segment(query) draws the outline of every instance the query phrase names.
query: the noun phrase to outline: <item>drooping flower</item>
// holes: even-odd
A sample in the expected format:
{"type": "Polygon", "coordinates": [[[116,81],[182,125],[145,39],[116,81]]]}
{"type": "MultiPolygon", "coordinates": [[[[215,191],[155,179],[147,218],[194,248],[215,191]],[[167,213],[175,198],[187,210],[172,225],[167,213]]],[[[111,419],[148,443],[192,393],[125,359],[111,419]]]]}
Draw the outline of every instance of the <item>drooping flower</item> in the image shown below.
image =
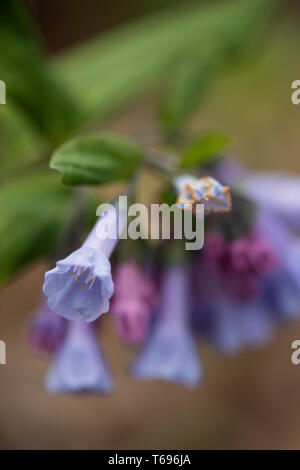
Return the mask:
{"type": "Polygon", "coordinates": [[[200,380],[202,374],[202,370],[201,366],[191,332],[189,322],[190,309],[189,274],[189,268],[184,265],[177,265],[166,268],[163,276],[160,302],[155,324],[147,342],[141,354],[133,364],[132,368],[132,372],[135,377],[142,379],[159,379],[187,386],[196,386],[200,380]]]}
{"type": "Polygon", "coordinates": [[[210,177],[205,177],[198,179],[192,176],[186,175],[181,175],[175,179],[174,183],[175,189],[178,194],[177,204],[182,208],[191,208],[196,214],[197,204],[204,204],[204,212],[207,214],[217,212],[229,212],[231,209],[231,201],[230,190],[228,186],[224,186],[214,178],[210,177]]]}
{"type": "Polygon", "coordinates": [[[300,315],[300,259],[299,240],[286,224],[284,224],[279,216],[266,210],[261,210],[258,219],[258,231],[275,245],[279,261],[277,269],[273,273],[269,275],[265,281],[265,287],[266,297],[271,307],[273,317],[279,320],[288,320],[300,315]]]}
{"type": "Polygon", "coordinates": [[[260,237],[255,249],[252,248],[249,254],[252,264],[256,269],[257,273],[261,275],[261,285],[273,316],[275,320],[289,320],[300,314],[300,293],[299,289],[300,281],[300,259],[298,234],[300,229],[300,178],[289,174],[277,172],[249,172],[242,168],[237,162],[224,159],[219,159],[214,167],[213,173],[215,177],[228,184],[255,203],[257,213],[253,223],[255,233],[260,237]],[[265,242],[272,245],[275,256],[270,257],[265,242]]]}
{"type": "Polygon", "coordinates": [[[98,343],[96,339],[94,329],[91,324],[88,324],[81,319],[77,319],[69,323],[69,329],[65,341],[55,357],[46,377],[46,387],[49,392],[54,393],[92,393],[109,394],[113,389],[113,382],[98,343]]]}
{"type": "Polygon", "coordinates": [[[117,331],[122,340],[127,343],[135,343],[140,342],[146,339],[150,326],[151,315],[155,306],[156,299],[155,290],[149,276],[137,265],[135,261],[131,260],[118,265],[114,274],[115,291],[112,300],[112,311],[117,331]]]}
{"type": "Polygon", "coordinates": [[[117,210],[114,205],[109,205],[108,209],[99,219],[88,237],[81,247],[66,258],[57,262],[55,268],[46,272],[43,290],[48,299],[48,306],[55,313],[71,321],[79,316],[88,322],[92,322],[103,313],[109,311],[109,300],[112,296],[114,287],[112,280],[109,258],[118,239],[118,235],[123,231],[127,218],[127,213],[121,209],[117,210]]]}
{"type": "Polygon", "coordinates": [[[255,347],[265,344],[273,335],[274,329],[280,321],[292,319],[300,314],[300,244],[298,239],[287,224],[283,222],[276,211],[258,206],[252,225],[251,232],[240,239],[232,240],[225,240],[220,233],[207,236],[204,246],[203,252],[199,254],[197,263],[198,269],[196,292],[196,303],[194,324],[202,336],[206,337],[219,350],[224,353],[233,354],[245,347],[255,347]]]}
{"type": "Polygon", "coordinates": [[[269,342],[273,335],[274,327],[267,302],[261,297],[251,301],[238,301],[227,296],[223,293],[222,295],[214,300],[214,312],[211,325],[211,329],[209,333],[209,338],[218,351],[225,354],[233,354],[246,347],[259,347],[269,342]]]}
{"type": "Polygon", "coordinates": [[[45,297],[44,298],[39,309],[34,314],[30,321],[28,328],[28,339],[31,346],[35,351],[51,354],[55,352],[61,345],[65,336],[67,327],[67,321],[63,318],[56,315],[48,308],[45,297]]]}
{"type": "Polygon", "coordinates": [[[272,338],[274,328],[269,305],[264,297],[263,287],[251,297],[247,298],[239,298],[226,288],[226,284],[221,282],[209,265],[206,257],[202,255],[197,261],[195,278],[196,284],[196,290],[194,322],[195,327],[200,334],[209,340],[218,351],[224,354],[231,355],[236,353],[246,347],[256,347],[261,346],[267,342],[272,338]]]}

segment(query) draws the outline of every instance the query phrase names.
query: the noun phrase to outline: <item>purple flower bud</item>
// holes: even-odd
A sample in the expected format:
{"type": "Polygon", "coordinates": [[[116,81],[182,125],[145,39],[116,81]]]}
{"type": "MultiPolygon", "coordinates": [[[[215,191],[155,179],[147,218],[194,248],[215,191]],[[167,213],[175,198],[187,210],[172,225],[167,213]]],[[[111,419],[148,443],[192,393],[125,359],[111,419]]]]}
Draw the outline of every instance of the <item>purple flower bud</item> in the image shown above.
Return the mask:
{"type": "Polygon", "coordinates": [[[249,249],[251,249],[250,241],[248,237],[244,237],[239,239],[232,242],[229,248],[231,264],[235,271],[250,271],[251,268],[249,256],[249,249]]]}
{"type": "Polygon", "coordinates": [[[46,387],[49,392],[54,393],[95,393],[106,394],[111,393],[113,386],[113,382],[96,339],[93,326],[79,319],[69,322],[69,329],[65,340],[61,348],[54,359],[46,377],[46,387]]]}
{"type": "Polygon", "coordinates": [[[189,301],[190,297],[189,288],[189,269],[185,266],[174,266],[165,270],[162,282],[162,290],[159,308],[156,321],[153,329],[143,351],[138,359],[134,363],[132,369],[133,375],[141,379],[159,379],[187,386],[196,386],[200,380],[202,374],[202,370],[195,345],[192,337],[189,325],[189,318],[190,308],[189,301]]]}
{"type": "Polygon", "coordinates": [[[118,238],[116,226],[119,225],[118,233],[120,233],[120,227],[124,227],[127,215],[122,212],[118,212],[114,205],[110,207],[105,216],[101,216],[84,244],[77,250],[63,260],[57,261],[55,269],[46,272],[43,290],[48,299],[48,305],[51,310],[57,314],[67,319],[71,320],[81,316],[86,322],[92,322],[103,313],[109,311],[109,300],[113,293],[114,288],[112,280],[109,258],[118,238]],[[97,233],[102,232],[103,225],[107,226],[106,239],[99,239],[97,233]]]}
{"type": "Polygon", "coordinates": [[[230,297],[235,300],[247,302],[253,300],[259,296],[263,286],[261,280],[258,276],[253,273],[248,271],[240,272],[234,271],[230,271],[224,279],[222,284],[225,289],[230,297]]]}
{"type": "Polygon", "coordinates": [[[28,336],[29,342],[32,348],[37,351],[40,352],[52,354],[59,348],[62,343],[66,333],[67,321],[53,313],[46,304],[46,300],[44,299],[40,308],[30,320],[28,331],[28,336]]]}
{"type": "Polygon", "coordinates": [[[258,276],[252,270],[248,256],[248,250],[249,246],[248,239],[241,239],[230,242],[223,241],[223,245],[221,250],[219,250],[219,256],[214,257],[210,254],[212,250],[211,249],[209,240],[213,234],[210,234],[208,241],[208,250],[205,242],[203,253],[207,266],[207,267],[215,277],[215,282],[219,283],[221,287],[225,289],[230,296],[238,300],[248,300],[256,296],[259,288],[259,281],[258,276]]]}
{"type": "Polygon", "coordinates": [[[137,343],[145,340],[148,334],[150,325],[151,315],[155,306],[155,294],[154,287],[146,273],[142,271],[134,261],[128,261],[117,266],[116,272],[114,273],[115,291],[112,301],[112,313],[114,318],[117,331],[122,340],[127,343],[137,343]]]}
{"type": "Polygon", "coordinates": [[[242,238],[226,242],[223,239],[222,246],[220,240],[218,243],[214,242],[214,235],[216,236],[216,241],[220,236],[217,234],[210,234],[205,243],[203,251],[209,267],[216,276],[221,284],[235,300],[250,300],[257,296],[262,289],[261,276],[266,276],[276,270],[278,264],[274,246],[268,239],[255,230],[255,234],[250,234],[242,238]]]}
{"type": "Polygon", "coordinates": [[[252,236],[251,239],[248,255],[251,267],[258,275],[265,276],[275,271],[278,266],[278,260],[274,248],[268,240],[258,236],[252,236]]]}

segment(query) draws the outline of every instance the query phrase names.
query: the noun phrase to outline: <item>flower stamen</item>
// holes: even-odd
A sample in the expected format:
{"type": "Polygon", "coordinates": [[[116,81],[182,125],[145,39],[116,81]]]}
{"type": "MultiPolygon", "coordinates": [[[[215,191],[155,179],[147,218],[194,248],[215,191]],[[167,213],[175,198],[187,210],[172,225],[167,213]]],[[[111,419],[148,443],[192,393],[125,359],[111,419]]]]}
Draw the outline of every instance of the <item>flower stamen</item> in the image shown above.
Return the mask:
{"type": "Polygon", "coordinates": [[[92,288],[96,278],[95,276],[94,278],[89,280],[88,282],[92,283],[91,284],[89,287],[89,290],[92,288]]]}

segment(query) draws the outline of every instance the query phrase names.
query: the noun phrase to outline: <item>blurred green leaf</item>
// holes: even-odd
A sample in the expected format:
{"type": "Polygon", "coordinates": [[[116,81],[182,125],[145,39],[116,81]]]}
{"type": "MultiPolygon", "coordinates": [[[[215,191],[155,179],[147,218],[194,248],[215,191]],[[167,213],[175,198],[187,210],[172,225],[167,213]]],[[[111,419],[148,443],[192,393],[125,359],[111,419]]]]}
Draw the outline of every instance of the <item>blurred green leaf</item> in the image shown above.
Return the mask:
{"type": "MultiPolygon", "coordinates": [[[[207,44],[225,44],[228,54],[240,48],[235,37],[240,36],[240,43],[242,47],[241,34],[250,28],[253,33],[258,19],[265,21],[270,15],[270,6],[277,3],[276,0],[232,0],[221,2],[212,2],[208,5],[194,2],[174,7],[165,12],[154,15],[95,38],[54,59],[53,65],[57,73],[68,86],[71,93],[75,96],[80,108],[82,123],[90,119],[101,118],[116,109],[128,99],[136,95],[165,76],[172,78],[187,56],[191,57],[190,51],[196,51],[192,60],[196,66],[198,76],[200,70],[197,63],[198,58],[205,55],[204,50],[207,44]],[[250,13],[256,11],[255,15],[250,13]]],[[[245,34],[244,38],[246,42],[249,37],[245,34]]]]}
{"type": "Polygon", "coordinates": [[[7,103],[14,103],[25,113],[39,132],[46,136],[51,143],[56,145],[66,138],[75,125],[77,117],[76,107],[61,79],[58,81],[53,71],[45,59],[37,37],[29,19],[26,10],[20,1],[8,0],[0,3],[0,63],[1,79],[6,82],[7,92],[7,103]]]}
{"type": "Polygon", "coordinates": [[[55,151],[51,160],[50,167],[59,171],[63,176],[63,181],[67,184],[98,184],[109,183],[120,180],[128,179],[133,173],[140,161],[142,154],[142,148],[134,142],[124,137],[112,134],[104,133],[99,133],[73,139],[67,142],[55,151]]]}
{"type": "Polygon", "coordinates": [[[205,29],[206,36],[201,32],[198,37],[203,36],[201,44],[191,49],[174,67],[174,73],[170,74],[168,91],[161,108],[161,121],[168,131],[182,126],[187,118],[198,105],[209,84],[219,76],[219,71],[232,59],[243,52],[250,43],[257,38],[257,34],[270,16],[270,8],[277,2],[272,0],[245,0],[241,2],[236,2],[221,3],[219,11],[215,10],[215,22],[210,29],[205,29]],[[223,16],[218,15],[223,10],[223,16]],[[227,8],[223,9],[226,4],[227,8]]]}
{"type": "Polygon", "coordinates": [[[25,115],[17,108],[7,103],[5,106],[0,106],[0,141],[1,163],[1,180],[14,171],[23,169],[26,166],[36,161],[45,148],[45,143],[25,115]]]}
{"type": "Polygon", "coordinates": [[[198,99],[194,99],[194,93],[201,91],[214,73],[216,62],[206,57],[205,48],[208,44],[224,45],[227,54],[234,54],[247,43],[249,38],[248,32],[256,31],[256,20],[267,20],[270,8],[277,0],[233,0],[205,5],[194,3],[178,6],[128,25],[89,41],[58,57],[46,62],[25,9],[21,2],[14,0],[0,1],[0,62],[1,78],[7,82],[7,101],[13,101],[26,112],[36,127],[50,142],[52,146],[62,142],[77,127],[92,119],[101,118],[119,107],[128,99],[157,82],[160,77],[175,77],[174,87],[176,99],[170,98],[170,102],[175,104],[169,110],[165,107],[166,122],[170,121],[173,126],[175,121],[188,114],[197,103],[198,99]],[[191,51],[196,51],[193,59],[191,51]],[[250,13],[256,11],[256,16],[250,13]],[[182,100],[177,96],[182,94],[182,100]]]}
{"type": "Polygon", "coordinates": [[[194,140],[188,147],[182,156],[181,165],[183,168],[194,166],[202,165],[208,162],[212,159],[216,157],[228,144],[230,139],[226,135],[214,133],[202,136],[201,136],[194,140]]]}
{"type": "MultiPolygon", "coordinates": [[[[178,56],[182,56],[189,48],[197,44],[203,27],[210,29],[211,23],[215,21],[215,13],[219,14],[215,7],[207,8],[197,4],[189,4],[182,7],[175,7],[170,10],[136,22],[89,41],[64,54],[54,61],[58,73],[62,77],[78,100],[82,111],[82,121],[104,116],[111,112],[129,98],[139,93],[148,86],[164,76],[169,67],[178,56]]],[[[224,8],[220,8],[221,15],[224,8]]]]}
{"type": "MultiPolygon", "coordinates": [[[[64,141],[79,124],[79,114],[77,104],[62,81],[57,78],[51,69],[45,66],[35,77],[32,77],[32,81],[28,95],[30,110],[34,123],[42,135],[46,136],[52,148],[64,141]]],[[[28,107],[28,100],[24,105],[28,107]]]]}
{"type": "Polygon", "coordinates": [[[210,83],[212,78],[220,66],[220,62],[223,58],[219,49],[213,50],[211,46],[207,45],[204,50],[199,53],[193,55],[189,53],[182,62],[181,66],[176,71],[169,92],[160,109],[160,117],[162,122],[167,129],[172,129],[177,128],[183,124],[186,118],[195,108],[199,103],[202,95],[204,95],[206,88],[210,83]]]}
{"type": "Polygon", "coordinates": [[[2,186],[0,190],[0,240],[0,284],[4,283],[9,277],[33,259],[50,251],[54,246],[55,242],[60,234],[69,213],[71,190],[60,183],[57,179],[49,174],[36,174],[32,176],[18,179],[12,183],[2,186]]]}

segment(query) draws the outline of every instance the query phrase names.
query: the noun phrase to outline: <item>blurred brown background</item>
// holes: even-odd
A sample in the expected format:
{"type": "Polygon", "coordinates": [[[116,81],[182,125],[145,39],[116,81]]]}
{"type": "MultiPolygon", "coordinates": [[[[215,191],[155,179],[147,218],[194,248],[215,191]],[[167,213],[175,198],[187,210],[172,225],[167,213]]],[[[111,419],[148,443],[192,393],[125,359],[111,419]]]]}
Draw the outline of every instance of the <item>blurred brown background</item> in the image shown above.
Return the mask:
{"type": "MultiPolygon", "coordinates": [[[[157,383],[143,383],[134,381],[125,372],[136,351],[123,347],[116,336],[108,314],[102,321],[100,339],[114,374],[116,386],[113,396],[88,398],[47,396],[42,385],[49,361],[32,355],[26,344],[25,328],[30,312],[36,307],[46,264],[41,262],[32,266],[0,292],[0,337],[7,343],[7,366],[0,366],[0,448],[5,449],[197,449],[259,449],[264,448],[283,449],[300,448],[300,366],[291,365],[291,341],[300,338],[300,322],[296,322],[278,331],[272,343],[261,350],[242,354],[236,358],[226,359],[218,356],[204,344],[199,345],[205,369],[205,376],[202,386],[192,391],[178,387],[157,383]]],[[[225,132],[232,137],[231,151],[253,169],[282,169],[300,173],[300,135],[299,130],[300,108],[291,103],[291,82],[300,78],[298,45],[300,44],[299,13],[295,2],[290,2],[290,10],[274,26],[267,44],[215,80],[205,101],[192,123],[193,129],[225,132]]],[[[86,37],[170,4],[172,0],[145,2],[131,0],[106,2],[93,0],[27,1],[49,52],[57,52],[86,37]]],[[[132,133],[151,128],[159,92],[153,91],[134,102],[119,114],[98,127],[132,133]]],[[[142,181],[150,187],[155,181],[152,174],[146,174],[142,181]]]]}

